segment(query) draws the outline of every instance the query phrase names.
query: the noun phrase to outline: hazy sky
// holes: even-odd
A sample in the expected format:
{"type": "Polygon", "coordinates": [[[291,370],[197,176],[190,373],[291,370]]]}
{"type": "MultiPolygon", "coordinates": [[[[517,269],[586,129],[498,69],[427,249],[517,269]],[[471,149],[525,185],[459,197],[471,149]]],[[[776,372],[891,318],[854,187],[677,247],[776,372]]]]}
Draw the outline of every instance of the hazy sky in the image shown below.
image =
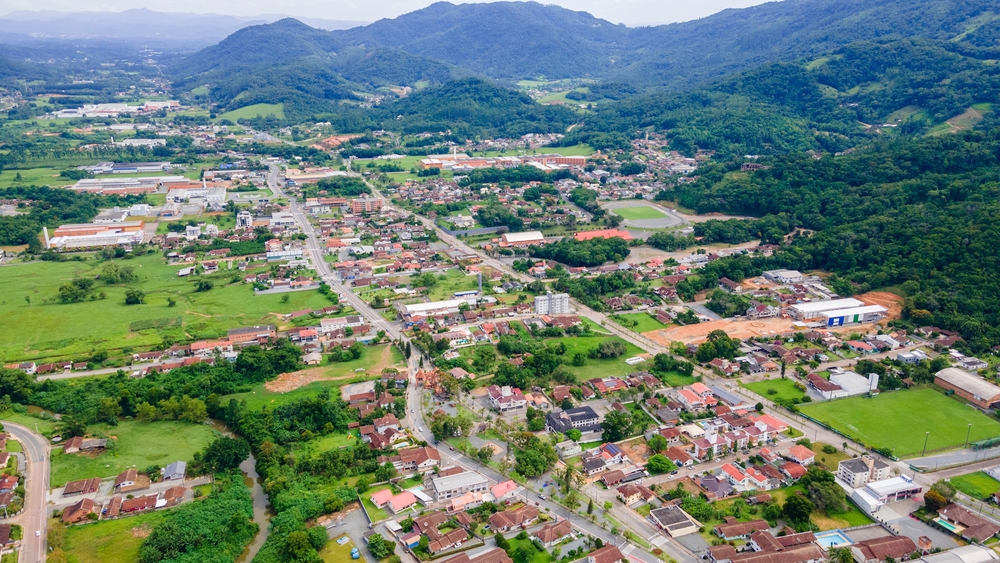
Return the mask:
{"type": "MultiPolygon", "coordinates": [[[[293,16],[348,20],[374,21],[383,18],[391,18],[430,5],[432,0],[217,0],[208,3],[202,0],[0,0],[0,14],[21,10],[88,11],[117,11],[143,7],[158,11],[232,14],[246,16],[261,14],[285,14],[293,16]]],[[[547,4],[557,4],[570,9],[585,11],[613,22],[634,25],[669,23],[700,18],[730,7],[745,7],[761,3],[765,0],[702,0],[698,2],[687,0],[541,0],[547,4]]]]}

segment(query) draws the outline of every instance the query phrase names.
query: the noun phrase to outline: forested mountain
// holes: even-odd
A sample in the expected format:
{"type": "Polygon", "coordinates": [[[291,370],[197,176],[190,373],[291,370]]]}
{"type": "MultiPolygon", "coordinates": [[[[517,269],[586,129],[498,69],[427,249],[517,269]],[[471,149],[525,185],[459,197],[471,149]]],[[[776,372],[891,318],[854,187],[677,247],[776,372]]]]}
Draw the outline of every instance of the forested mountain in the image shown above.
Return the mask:
{"type": "Polygon", "coordinates": [[[543,5],[532,2],[503,2],[460,4],[438,2],[426,8],[392,19],[384,19],[370,25],[336,33],[343,42],[358,45],[391,47],[449,62],[495,78],[522,78],[538,76],[565,77],[605,76],[616,67],[615,58],[625,53],[632,30],[594,17],[586,12],[578,12],[552,5],[543,5]]]}
{"type": "Polygon", "coordinates": [[[251,65],[273,65],[308,56],[324,57],[342,47],[344,43],[329,32],[313,28],[289,17],[272,24],[258,25],[239,30],[218,44],[204,49],[183,59],[172,70],[180,79],[215,70],[224,70],[251,65]]]}
{"type": "Polygon", "coordinates": [[[382,126],[387,129],[400,130],[409,133],[450,130],[456,134],[469,137],[494,135],[517,136],[532,132],[562,132],[578,118],[572,111],[564,107],[539,105],[526,95],[478,79],[470,78],[451,82],[441,86],[423,90],[378,109],[377,113],[383,121],[382,126]]]}
{"type": "Polygon", "coordinates": [[[497,78],[526,78],[544,74],[547,78],[601,77],[643,86],[690,87],[729,73],[775,61],[787,61],[818,55],[861,40],[921,37],[942,40],[957,38],[978,45],[992,45],[1000,25],[993,1],[975,0],[787,0],[741,9],[732,9],[698,20],[662,26],[629,29],[583,13],[532,2],[503,2],[453,5],[444,1],[394,19],[334,33],[346,43],[392,47],[442,60],[497,78]]]}
{"type": "Polygon", "coordinates": [[[788,61],[820,55],[851,43],[868,40],[918,37],[945,40],[964,37],[967,32],[985,24],[996,25],[996,3],[987,0],[785,0],[742,9],[730,9],[700,20],[636,30],[631,46],[637,57],[635,62],[614,75],[618,78],[644,85],[661,85],[680,87],[696,85],[725,74],[775,61],[788,61]]]}
{"type": "Polygon", "coordinates": [[[740,159],[706,166],[697,182],[680,186],[663,195],[701,212],[720,212],[761,216],[785,214],[781,222],[817,231],[811,235],[798,237],[780,253],[759,266],[825,270],[841,276],[829,281],[840,294],[895,286],[907,295],[904,317],[917,326],[932,325],[959,331],[980,352],[1000,343],[1000,278],[995,274],[1000,265],[997,247],[1000,243],[1000,130],[995,123],[988,129],[951,135],[886,141],[845,156],[816,159],[800,153],[767,161],[771,168],[751,174],[738,173],[740,159]]]}
{"type": "MultiPolygon", "coordinates": [[[[689,92],[677,98],[662,93],[615,109],[634,122],[684,123],[691,131],[678,130],[673,136],[681,142],[771,147],[775,150],[847,146],[858,131],[845,112],[832,111],[846,102],[840,94],[830,95],[828,87],[854,94],[839,82],[865,78],[852,73],[836,76],[837,59],[817,66],[828,68],[828,84],[819,82],[817,70],[767,65],[813,58],[859,42],[920,38],[949,43],[953,55],[980,60],[997,58],[994,39],[1000,32],[1000,19],[989,0],[786,0],[739,10],[727,10],[697,21],[645,28],[628,28],[567,9],[530,2],[502,2],[453,5],[444,1],[394,19],[330,33],[291,19],[241,29],[220,43],[171,64],[170,71],[181,91],[209,84],[209,98],[229,109],[277,94],[273,100],[307,109],[291,112],[299,116],[331,109],[330,102],[355,98],[353,93],[385,86],[412,86],[421,81],[439,85],[453,78],[477,74],[506,80],[533,77],[592,77],[623,85],[614,91],[678,90],[689,92]],[[764,65],[765,69],[691,95],[690,88],[764,65]],[[790,95],[774,99],[780,92],[802,94],[815,107],[805,108],[790,95]],[[824,143],[813,131],[818,121],[828,140],[824,143]],[[808,113],[825,103],[823,120],[808,113]],[[786,89],[801,86],[808,91],[786,89]]],[[[877,80],[894,82],[890,67],[910,64],[901,57],[866,71],[881,73],[877,80]]],[[[839,55],[861,65],[869,42],[839,55]]],[[[862,89],[858,98],[882,93],[862,89]]],[[[591,122],[610,123],[608,113],[591,122]]],[[[876,100],[868,100],[870,110],[877,111],[876,100]]]]}
{"type": "Polygon", "coordinates": [[[825,57],[800,63],[774,63],[724,79],[708,87],[683,93],[660,92],[636,97],[597,108],[565,142],[588,141],[598,147],[621,146],[637,129],[648,128],[665,133],[673,148],[693,153],[696,148],[718,150],[721,156],[815,150],[838,152],[883,135],[926,132],[937,126],[941,132],[971,127],[993,109],[991,103],[1000,96],[1000,70],[992,60],[997,54],[977,49],[961,49],[952,42],[909,40],[860,42],[840,49],[825,57]],[[944,123],[954,117],[955,126],[944,123]]]}

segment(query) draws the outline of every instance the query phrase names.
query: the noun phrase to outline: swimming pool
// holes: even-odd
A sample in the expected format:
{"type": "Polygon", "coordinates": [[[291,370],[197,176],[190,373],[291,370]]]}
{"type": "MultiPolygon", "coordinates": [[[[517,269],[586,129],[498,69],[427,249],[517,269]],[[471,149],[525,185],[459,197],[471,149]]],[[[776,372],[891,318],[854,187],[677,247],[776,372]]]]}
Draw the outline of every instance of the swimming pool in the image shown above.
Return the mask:
{"type": "Polygon", "coordinates": [[[958,528],[954,525],[946,520],[940,518],[936,518],[935,522],[952,532],[956,532],[958,528]]]}
{"type": "Polygon", "coordinates": [[[838,530],[816,533],[816,542],[825,549],[850,545],[854,542],[844,533],[838,530]]]}

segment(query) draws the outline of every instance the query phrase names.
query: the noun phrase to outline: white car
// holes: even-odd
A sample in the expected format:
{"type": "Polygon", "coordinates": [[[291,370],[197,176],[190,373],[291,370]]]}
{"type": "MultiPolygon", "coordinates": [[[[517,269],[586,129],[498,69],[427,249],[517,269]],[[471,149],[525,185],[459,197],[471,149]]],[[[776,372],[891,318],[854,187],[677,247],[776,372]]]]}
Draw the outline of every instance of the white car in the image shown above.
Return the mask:
{"type": "Polygon", "coordinates": [[[418,430],[421,432],[423,432],[423,428],[422,427],[418,427],[418,430]]]}
{"type": "Polygon", "coordinates": [[[40,535],[40,530],[36,530],[36,537],[39,537],[40,535]]]}

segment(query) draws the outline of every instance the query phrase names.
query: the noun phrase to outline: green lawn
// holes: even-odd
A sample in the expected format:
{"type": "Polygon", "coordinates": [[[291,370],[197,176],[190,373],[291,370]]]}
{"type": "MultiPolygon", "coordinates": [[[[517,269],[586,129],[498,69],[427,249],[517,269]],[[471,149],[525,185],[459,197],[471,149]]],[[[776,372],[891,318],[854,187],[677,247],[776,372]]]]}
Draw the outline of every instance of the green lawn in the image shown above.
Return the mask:
{"type": "Polygon", "coordinates": [[[314,438],[306,443],[297,445],[294,449],[297,453],[303,454],[307,456],[347,446],[351,446],[358,443],[360,434],[355,430],[347,433],[336,433],[314,438]]]}
{"type": "MultiPolygon", "coordinates": [[[[139,560],[139,551],[145,538],[143,534],[134,534],[133,530],[151,530],[164,521],[168,515],[168,511],[155,511],[122,518],[69,527],[66,533],[65,548],[68,563],[132,563],[139,560]]],[[[51,525],[63,525],[57,522],[51,525]]]]}
{"type": "Polygon", "coordinates": [[[0,173],[0,188],[7,188],[15,186],[20,187],[24,187],[34,185],[49,185],[54,187],[63,186],[75,183],[75,180],[60,177],[59,174],[63,169],[72,169],[76,166],[67,166],[64,168],[38,168],[19,170],[5,170],[0,173]],[[18,182],[16,178],[19,173],[22,179],[18,182]]]}
{"type": "Polygon", "coordinates": [[[118,437],[114,453],[109,451],[94,457],[76,454],[63,454],[60,448],[53,450],[51,468],[51,488],[61,486],[69,481],[95,477],[113,477],[133,465],[140,471],[154,464],[163,467],[177,460],[190,461],[195,453],[201,450],[216,437],[217,432],[207,425],[165,421],[147,423],[135,421],[124,421],[114,428],[102,424],[89,426],[89,431],[96,435],[118,437]]]}
{"type": "Polygon", "coordinates": [[[950,483],[958,490],[976,499],[983,499],[997,492],[1000,488],[1000,483],[992,477],[982,471],[976,472],[951,478],[950,483]]]}
{"type": "MultiPolygon", "coordinates": [[[[811,520],[823,531],[865,525],[872,523],[871,519],[852,502],[848,495],[846,512],[828,515],[821,511],[817,510],[810,515],[811,520]]],[[[773,490],[769,492],[775,501],[783,504],[788,495],[804,492],[804,488],[800,485],[793,486],[773,490]]]]}
{"type": "Polygon", "coordinates": [[[690,376],[677,372],[670,372],[665,375],[666,384],[672,387],[681,387],[693,384],[696,380],[695,376],[690,376]]]}
{"type": "Polygon", "coordinates": [[[96,278],[106,263],[98,260],[55,262],[38,262],[0,267],[0,286],[5,288],[4,297],[0,299],[0,314],[10,326],[19,326],[18,330],[9,332],[0,344],[0,357],[6,362],[29,360],[69,360],[86,359],[94,350],[105,349],[112,353],[123,348],[160,347],[165,337],[179,341],[224,336],[227,329],[242,326],[281,322],[276,316],[296,310],[329,306],[330,302],[317,291],[308,291],[254,296],[251,286],[240,283],[229,284],[231,272],[209,276],[216,286],[210,292],[194,293],[194,280],[176,277],[178,266],[168,266],[158,253],[118,262],[132,267],[139,277],[139,281],[129,285],[145,292],[145,304],[129,306],[124,304],[124,295],[129,286],[94,283],[94,295],[104,291],[107,298],[74,303],[60,303],[58,288],[76,277],[96,278]],[[145,328],[135,321],[176,321],[179,317],[184,325],[159,328],[145,328]],[[168,307],[168,296],[176,301],[176,307],[168,307]]]}
{"type": "Polygon", "coordinates": [[[800,400],[807,395],[805,392],[797,388],[793,380],[776,378],[767,380],[744,384],[743,386],[753,392],[773,402],[777,401],[790,402],[796,399],[800,400]]]}
{"type": "MultiPolygon", "coordinates": [[[[325,563],[350,563],[354,561],[351,557],[351,551],[356,546],[353,541],[349,541],[342,545],[339,545],[336,540],[343,536],[339,536],[330,540],[319,553],[320,559],[325,563]]],[[[358,549],[361,550],[360,546],[358,549]]]]}
{"type": "Polygon", "coordinates": [[[899,457],[918,455],[922,452],[925,439],[925,432],[929,432],[926,449],[931,450],[964,446],[969,424],[971,424],[971,442],[1000,436],[1000,423],[957,399],[945,395],[936,388],[922,387],[914,389],[881,394],[874,398],[856,397],[799,406],[802,412],[835,428],[843,433],[872,447],[890,448],[899,457]]]}
{"type": "Polygon", "coordinates": [[[46,436],[50,435],[55,431],[56,425],[55,421],[37,418],[26,414],[17,413],[11,410],[0,413],[0,423],[5,420],[13,422],[37,431],[46,436]]]}
{"type": "Polygon", "coordinates": [[[378,522],[386,519],[390,516],[385,508],[377,508],[370,499],[373,494],[378,491],[391,488],[387,485],[383,485],[381,486],[373,487],[361,495],[366,510],[372,522],[378,522]]]}
{"type": "Polygon", "coordinates": [[[255,385],[251,391],[229,395],[222,397],[223,404],[228,404],[229,399],[246,400],[250,410],[258,410],[263,406],[274,407],[293,402],[302,398],[315,396],[328,387],[332,396],[337,397],[341,386],[351,381],[360,380],[368,380],[381,375],[380,365],[393,366],[404,369],[405,365],[402,353],[395,346],[385,345],[365,347],[361,358],[347,362],[335,362],[314,368],[322,371],[324,375],[334,379],[327,381],[316,381],[289,392],[281,393],[268,391],[263,384],[255,385]]]}
{"type": "Polygon", "coordinates": [[[558,342],[566,345],[567,350],[564,356],[568,361],[562,367],[577,376],[579,380],[583,380],[601,377],[621,376],[643,370],[644,363],[632,366],[625,363],[626,359],[643,353],[641,349],[630,343],[626,343],[626,353],[617,358],[605,359],[593,359],[587,358],[584,366],[574,366],[568,363],[576,353],[586,354],[608,338],[599,336],[590,337],[568,337],[546,340],[548,344],[553,345],[558,342]]]}
{"type": "Polygon", "coordinates": [[[649,314],[644,312],[638,313],[631,313],[616,315],[610,317],[617,322],[620,317],[624,322],[618,323],[636,332],[645,332],[662,329],[667,326],[649,314]]]}
{"type": "Polygon", "coordinates": [[[518,547],[523,545],[528,547],[534,552],[533,556],[527,559],[524,563],[550,563],[555,560],[549,551],[544,549],[538,551],[530,539],[521,540],[514,538],[508,540],[510,547],[507,553],[513,553],[518,547]]]}
{"type": "Polygon", "coordinates": [[[822,442],[812,442],[812,450],[816,455],[816,461],[823,465],[831,472],[836,472],[840,462],[852,457],[843,452],[841,448],[836,445],[831,444],[836,450],[833,454],[824,453],[823,446],[829,445],[822,442]]]}
{"type": "Polygon", "coordinates": [[[659,219],[666,216],[664,212],[654,207],[646,205],[641,206],[613,208],[611,212],[627,220],[638,220],[659,219]]]}
{"type": "Polygon", "coordinates": [[[436,284],[429,290],[429,298],[434,301],[454,299],[454,292],[476,290],[478,286],[477,276],[473,275],[467,275],[463,272],[457,269],[449,269],[444,276],[440,276],[436,284]]]}
{"type": "Polygon", "coordinates": [[[246,119],[271,115],[281,119],[285,119],[284,107],[284,103],[272,104],[259,103],[247,106],[219,115],[216,120],[219,121],[226,119],[235,122],[240,119],[246,119]]]}

